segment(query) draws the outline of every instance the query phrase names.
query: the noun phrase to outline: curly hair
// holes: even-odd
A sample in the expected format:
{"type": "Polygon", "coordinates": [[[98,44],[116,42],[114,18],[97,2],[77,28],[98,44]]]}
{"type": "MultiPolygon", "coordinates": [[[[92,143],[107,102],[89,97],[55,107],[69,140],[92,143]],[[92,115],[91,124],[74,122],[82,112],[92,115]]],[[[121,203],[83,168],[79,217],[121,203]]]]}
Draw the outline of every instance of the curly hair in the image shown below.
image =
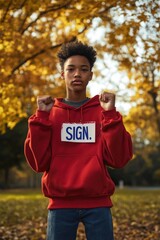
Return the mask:
{"type": "Polygon", "coordinates": [[[84,44],[81,42],[76,40],[76,41],[69,42],[65,44],[62,45],[61,50],[58,52],[57,57],[58,55],[60,65],[62,69],[64,68],[64,64],[66,60],[70,57],[75,55],[79,55],[83,56],[87,58],[90,64],[91,70],[96,60],[96,56],[97,54],[93,47],[86,45],[88,44],[84,44]]]}

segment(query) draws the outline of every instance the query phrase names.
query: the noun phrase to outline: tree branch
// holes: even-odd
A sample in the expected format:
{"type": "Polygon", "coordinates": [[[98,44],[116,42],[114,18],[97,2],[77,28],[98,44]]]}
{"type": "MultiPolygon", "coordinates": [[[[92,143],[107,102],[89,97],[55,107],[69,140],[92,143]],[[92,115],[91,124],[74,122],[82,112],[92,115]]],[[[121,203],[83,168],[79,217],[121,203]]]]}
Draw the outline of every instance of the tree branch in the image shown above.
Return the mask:
{"type": "Polygon", "coordinates": [[[9,2],[6,10],[2,18],[1,23],[3,23],[4,22],[6,17],[11,5],[12,5],[12,0],[9,1],[11,2],[9,2]]]}
{"type": "Polygon", "coordinates": [[[21,7],[22,9],[28,0],[24,0],[20,5],[20,9],[21,7]]]}
{"type": "MultiPolygon", "coordinates": [[[[21,23],[19,28],[18,31],[20,32],[24,25],[24,23],[25,23],[28,16],[28,14],[26,14],[24,18],[23,20],[22,18],[22,23],[21,23]]],[[[22,9],[25,5],[28,0],[24,0],[20,5],[20,7],[18,8],[22,9]]],[[[21,14],[22,16],[22,11],[21,14]]]]}
{"type": "Polygon", "coordinates": [[[13,75],[16,70],[17,70],[23,65],[30,60],[35,58],[40,55],[44,53],[48,50],[54,49],[59,47],[63,44],[61,42],[60,44],[53,46],[50,47],[46,49],[42,49],[39,51],[35,53],[27,58],[23,60],[15,67],[13,69],[10,76],[13,75]]]}
{"type": "MultiPolygon", "coordinates": [[[[42,49],[32,55],[21,61],[18,65],[13,68],[11,73],[8,77],[8,79],[13,75],[16,70],[17,70],[23,65],[30,60],[31,60],[42,54],[43,54],[49,50],[52,50],[61,46],[63,43],[58,44],[53,46],[48,47],[50,48],[42,49]]],[[[75,41],[76,39],[76,37],[72,37],[69,41],[75,41]]]]}
{"type": "MultiPolygon", "coordinates": [[[[13,75],[16,70],[17,70],[23,65],[30,60],[33,59],[38,56],[48,51],[49,50],[51,50],[59,47],[64,43],[59,43],[61,44],[58,44],[54,46],[52,46],[46,49],[42,49],[39,51],[35,53],[31,56],[27,58],[22,61],[16,66],[13,68],[11,74],[7,77],[9,78],[13,75]]],[[[76,41],[78,39],[76,38],[78,37],[75,36],[71,37],[72,38],[66,41],[68,42],[76,41]]],[[[78,35],[82,34],[87,28],[87,26],[85,26],[82,31],[78,33],[78,35]]]]}
{"type": "Polygon", "coordinates": [[[59,5],[57,6],[53,6],[48,9],[47,9],[44,11],[40,12],[36,19],[28,24],[21,32],[21,34],[25,34],[23,33],[30,27],[37,22],[38,18],[39,19],[44,15],[45,15],[50,12],[59,10],[66,7],[68,5],[73,1],[71,0],[70,0],[64,4],[60,6],[59,5]]]}
{"type": "Polygon", "coordinates": [[[29,15],[26,14],[24,18],[21,23],[19,28],[18,30],[20,33],[29,15]]]}

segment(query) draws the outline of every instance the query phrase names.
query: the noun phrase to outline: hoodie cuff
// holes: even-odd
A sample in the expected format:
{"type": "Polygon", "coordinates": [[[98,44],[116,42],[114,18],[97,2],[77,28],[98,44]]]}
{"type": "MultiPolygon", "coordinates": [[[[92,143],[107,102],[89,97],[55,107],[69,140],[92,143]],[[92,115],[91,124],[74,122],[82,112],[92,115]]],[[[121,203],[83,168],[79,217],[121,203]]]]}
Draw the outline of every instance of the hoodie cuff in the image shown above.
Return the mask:
{"type": "Polygon", "coordinates": [[[37,110],[36,113],[36,117],[43,119],[49,119],[49,116],[50,112],[43,111],[39,110],[37,110]]]}
{"type": "Polygon", "coordinates": [[[111,109],[113,110],[103,111],[102,112],[103,117],[107,120],[110,119],[116,119],[117,117],[117,113],[116,108],[111,109]]]}

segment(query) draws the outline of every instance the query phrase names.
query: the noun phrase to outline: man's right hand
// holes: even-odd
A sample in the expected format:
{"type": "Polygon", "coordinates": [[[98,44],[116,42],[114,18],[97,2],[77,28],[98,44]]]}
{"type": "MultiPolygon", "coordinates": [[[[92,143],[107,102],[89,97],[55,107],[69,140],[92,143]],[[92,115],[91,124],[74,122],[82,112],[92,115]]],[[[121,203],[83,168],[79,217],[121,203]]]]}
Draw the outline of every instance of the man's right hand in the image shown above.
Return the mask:
{"type": "Polygon", "coordinates": [[[43,111],[50,112],[51,109],[54,103],[54,101],[51,96],[38,96],[37,98],[37,102],[38,110],[43,111]]]}

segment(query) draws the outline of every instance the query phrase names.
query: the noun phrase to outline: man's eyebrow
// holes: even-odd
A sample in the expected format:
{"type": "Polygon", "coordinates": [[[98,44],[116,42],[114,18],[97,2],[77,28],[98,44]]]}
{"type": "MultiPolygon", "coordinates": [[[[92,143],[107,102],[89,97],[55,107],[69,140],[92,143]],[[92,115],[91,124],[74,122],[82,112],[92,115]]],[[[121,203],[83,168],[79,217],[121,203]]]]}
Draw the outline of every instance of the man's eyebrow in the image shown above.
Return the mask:
{"type": "MultiPolygon", "coordinates": [[[[73,64],[69,64],[69,65],[66,66],[68,67],[73,67],[77,66],[73,64]]],[[[88,67],[89,69],[89,66],[85,64],[79,66],[84,67],[88,67]]]]}
{"type": "Polygon", "coordinates": [[[88,67],[89,69],[89,65],[84,64],[80,66],[84,67],[88,67]]]}
{"type": "Polygon", "coordinates": [[[73,67],[76,65],[70,64],[69,64],[66,66],[73,67]]]}

